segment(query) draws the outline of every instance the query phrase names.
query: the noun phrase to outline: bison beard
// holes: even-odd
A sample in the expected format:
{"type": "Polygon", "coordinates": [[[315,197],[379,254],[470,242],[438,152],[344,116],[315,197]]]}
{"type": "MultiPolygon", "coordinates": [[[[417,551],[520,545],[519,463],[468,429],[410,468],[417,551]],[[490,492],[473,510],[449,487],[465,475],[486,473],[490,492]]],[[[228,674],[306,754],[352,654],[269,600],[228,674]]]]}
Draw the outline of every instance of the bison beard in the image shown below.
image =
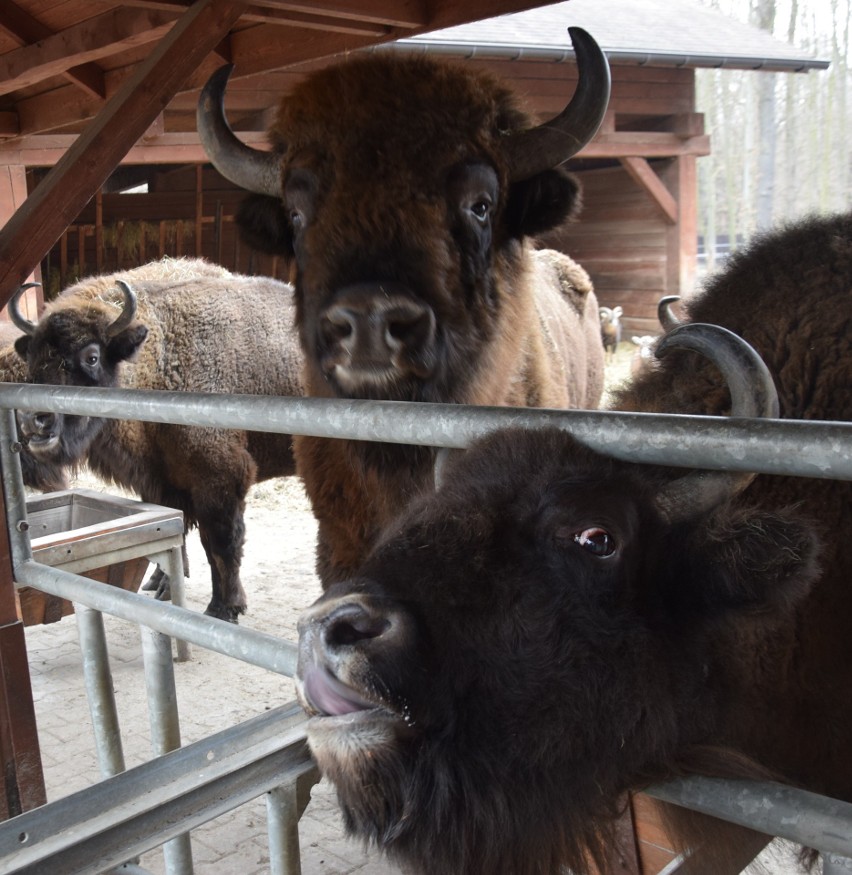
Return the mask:
{"type": "MultiPolygon", "coordinates": [[[[297,693],[310,714],[309,739],[320,767],[336,784],[348,828],[422,875],[534,875],[586,868],[590,858],[607,872],[615,819],[627,792],[683,774],[772,777],[852,802],[852,704],[849,691],[852,558],[842,536],[852,525],[852,486],[847,482],[761,475],[735,497],[672,516],[663,500],[683,473],[608,459],[555,430],[497,432],[449,464],[437,495],[418,500],[389,528],[351,580],[333,585],[301,618],[297,693]],[[335,696],[324,695],[326,676],[335,696]]],[[[688,307],[692,319],[725,322],[749,339],[767,361],[776,384],[782,417],[852,421],[852,214],[803,222],[761,239],[731,262],[688,307]]],[[[732,400],[713,365],[676,350],[618,396],[618,407],[666,412],[727,414],[732,400]]],[[[724,830],[714,838],[721,854],[735,838],[724,830]]]]}

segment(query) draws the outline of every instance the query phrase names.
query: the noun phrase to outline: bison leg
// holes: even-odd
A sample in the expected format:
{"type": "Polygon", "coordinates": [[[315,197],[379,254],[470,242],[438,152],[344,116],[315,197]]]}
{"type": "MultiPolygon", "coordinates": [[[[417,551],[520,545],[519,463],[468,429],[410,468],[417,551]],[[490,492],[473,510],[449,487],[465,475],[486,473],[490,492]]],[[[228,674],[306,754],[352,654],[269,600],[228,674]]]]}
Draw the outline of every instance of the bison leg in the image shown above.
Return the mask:
{"type": "Polygon", "coordinates": [[[213,519],[199,520],[199,534],[211,568],[212,584],[212,598],[204,613],[236,624],[240,614],[245,612],[247,604],[246,596],[240,580],[239,571],[242,558],[245,533],[243,513],[244,501],[240,500],[232,509],[232,513],[228,514],[220,506],[219,511],[223,515],[213,519]]]}

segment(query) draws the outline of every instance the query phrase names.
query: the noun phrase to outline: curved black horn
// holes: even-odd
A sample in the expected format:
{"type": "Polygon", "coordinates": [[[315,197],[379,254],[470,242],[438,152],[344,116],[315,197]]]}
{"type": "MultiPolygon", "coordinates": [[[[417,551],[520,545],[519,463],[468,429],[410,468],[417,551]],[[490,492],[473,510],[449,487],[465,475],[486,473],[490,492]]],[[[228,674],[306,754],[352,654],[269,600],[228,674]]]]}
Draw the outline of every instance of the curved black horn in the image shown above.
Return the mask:
{"type": "MultiPolygon", "coordinates": [[[[656,352],[660,358],[673,349],[691,349],[700,353],[712,361],[723,374],[731,395],[731,416],[777,418],[779,414],[779,404],[773,379],[766,365],[754,349],[736,334],[720,326],[701,323],[687,323],[674,328],[659,341],[656,352]]],[[[696,471],[670,482],[659,491],[656,505],[670,522],[696,516],[715,507],[727,498],[743,490],[751,483],[755,475],[749,472],[709,471],[696,471]]]]}
{"type": "Polygon", "coordinates": [[[137,297],[135,293],[125,281],[117,279],[116,283],[121,290],[125,299],[123,309],[119,316],[107,327],[107,337],[113,337],[122,331],[132,322],[135,317],[137,308],[137,297]]]}
{"type": "Polygon", "coordinates": [[[609,100],[611,80],[607,58],[594,39],[583,29],[571,26],[568,30],[573,45],[578,66],[579,81],[571,101],[557,117],[535,128],[509,135],[506,147],[512,181],[521,181],[543,171],[560,165],[582,149],[595,135],[604,117],[609,100]]]}
{"type": "Polygon", "coordinates": [[[669,295],[661,298],[658,303],[657,311],[659,323],[665,332],[669,332],[680,325],[684,324],[674,313],[671,308],[672,304],[680,300],[680,296],[676,295],[669,295]]]}
{"type": "Polygon", "coordinates": [[[19,305],[21,297],[27,289],[41,286],[41,283],[35,282],[22,284],[14,293],[8,304],[8,311],[10,319],[14,325],[27,335],[33,335],[36,329],[36,324],[28,319],[21,313],[19,305]]]}
{"type": "Polygon", "coordinates": [[[282,194],[280,180],[280,164],[274,153],[254,149],[241,142],[234,134],[224,114],[224,92],[234,65],[224,65],[212,74],[200,94],[196,114],[198,134],[203,147],[214,167],[228,180],[248,191],[280,198],[282,194]]]}

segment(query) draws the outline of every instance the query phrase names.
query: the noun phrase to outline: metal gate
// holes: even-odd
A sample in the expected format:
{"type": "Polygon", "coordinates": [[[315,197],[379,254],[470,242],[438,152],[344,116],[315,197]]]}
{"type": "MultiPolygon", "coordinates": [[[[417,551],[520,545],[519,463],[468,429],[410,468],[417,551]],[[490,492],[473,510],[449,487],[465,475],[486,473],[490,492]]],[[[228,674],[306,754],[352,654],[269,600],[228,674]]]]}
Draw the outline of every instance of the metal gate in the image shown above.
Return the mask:
{"type": "MultiPolygon", "coordinates": [[[[196,644],[292,677],[295,666],[295,644],[261,633],[225,624],[183,608],[122,591],[33,561],[26,530],[23,488],[16,454],[15,408],[89,416],[356,439],[462,449],[487,432],[503,426],[559,426],[598,451],[635,462],[852,480],[852,424],[702,417],[597,411],[557,411],[395,402],[352,401],[0,384],[0,450],[16,581],[71,600],[79,606],[81,638],[91,674],[90,690],[105,718],[95,729],[108,779],[88,789],[0,824],[0,873],[90,873],[123,864],[121,872],[134,871],[127,859],[164,842],[169,875],[188,875],[193,871],[187,830],[266,792],[272,875],[296,875],[299,871],[297,821],[316,775],[307,750],[299,708],[287,705],[180,750],[170,638],[196,644]],[[150,707],[156,718],[155,759],[124,773],[112,718],[101,611],[141,624],[150,707]]],[[[852,805],[773,783],[695,778],[667,783],[647,791],[655,797],[812,847],[823,853],[823,874],[852,873],[852,805]]],[[[699,860],[677,858],[664,873],[687,875],[699,860]]],[[[759,848],[743,848],[743,867],[759,848]]]]}

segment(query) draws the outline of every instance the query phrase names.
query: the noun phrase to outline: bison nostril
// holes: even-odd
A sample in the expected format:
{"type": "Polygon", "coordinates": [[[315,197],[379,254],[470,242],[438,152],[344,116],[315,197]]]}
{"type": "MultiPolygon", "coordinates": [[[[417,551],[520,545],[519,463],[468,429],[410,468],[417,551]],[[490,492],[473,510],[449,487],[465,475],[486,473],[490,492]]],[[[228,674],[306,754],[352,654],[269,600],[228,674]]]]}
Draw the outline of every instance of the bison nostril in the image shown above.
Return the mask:
{"type": "Polygon", "coordinates": [[[326,618],[324,636],[326,644],[331,647],[347,647],[362,641],[381,637],[390,627],[391,623],[387,617],[371,614],[358,605],[350,603],[339,607],[326,618]]]}
{"type": "Polygon", "coordinates": [[[426,345],[432,338],[434,331],[435,317],[431,309],[425,310],[419,310],[409,312],[388,314],[386,318],[386,342],[389,348],[395,349],[403,346],[413,349],[426,345]]]}
{"type": "Polygon", "coordinates": [[[355,331],[357,316],[345,307],[332,307],[324,313],[321,321],[323,333],[328,341],[344,340],[352,336],[355,331]]]}

